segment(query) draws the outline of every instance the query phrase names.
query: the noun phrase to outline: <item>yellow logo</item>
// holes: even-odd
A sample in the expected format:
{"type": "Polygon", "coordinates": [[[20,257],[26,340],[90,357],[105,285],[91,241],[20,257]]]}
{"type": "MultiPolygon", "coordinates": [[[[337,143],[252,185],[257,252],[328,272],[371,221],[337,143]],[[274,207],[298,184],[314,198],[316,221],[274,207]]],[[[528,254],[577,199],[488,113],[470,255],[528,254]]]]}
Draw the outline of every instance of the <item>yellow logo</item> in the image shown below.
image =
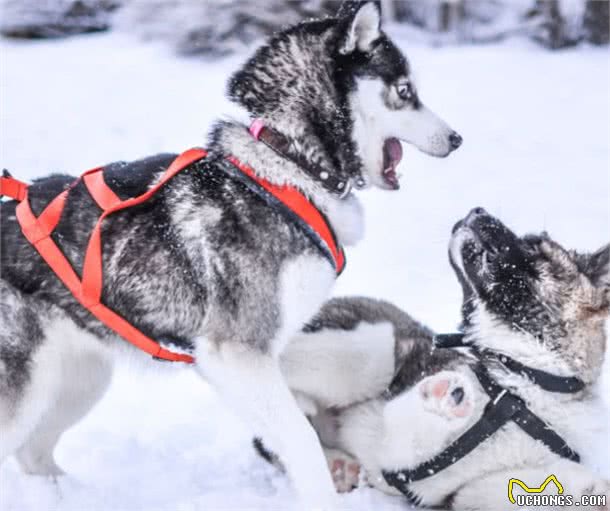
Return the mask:
{"type": "Polygon", "coordinates": [[[514,478],[509,480],[508,487],[508,497],[511,503],[515,504],[516,500],[513,495],[513,489],[515,484],[519,485],[526,493],[537,494],[542,493],[548,485],[551,482],[555,483],[559,494],[564,494],[564,489],[561,483],[557,479],[555,475],[551,475],[546,478],[546,480],[538,487],[529,488],[523,481],[514,478]]]}

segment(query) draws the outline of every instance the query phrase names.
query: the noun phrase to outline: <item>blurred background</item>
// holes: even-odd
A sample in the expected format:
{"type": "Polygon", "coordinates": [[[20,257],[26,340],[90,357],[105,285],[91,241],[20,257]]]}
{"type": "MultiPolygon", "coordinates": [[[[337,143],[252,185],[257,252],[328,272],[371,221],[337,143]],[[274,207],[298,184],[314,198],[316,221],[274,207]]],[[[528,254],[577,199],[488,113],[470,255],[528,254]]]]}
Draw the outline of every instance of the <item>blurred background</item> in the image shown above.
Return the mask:
{"type": "MultiPolygon", "coordinates": [[[[180,53],[216,57],[233,53],[282,27],[308,17],[334,13],[340,4],[340,0],[0,0],[0,33],[5,37],[30,39],[68,37],[83,33],[113,30],[125,30],[153,40],[165,40],[180,53]]],[[[549,49],[554,50],[582,44],[607,45],[609,41],[609,0],[382,0],[385,21],[403,25],[411,31],[410,40],[421,40],[433,45],[466,44],[487,44],[511,38],[528,38],[549,49]]]]}
{"type": "MultiPolygon", "coordinates": [[[[447,245],[452,226],[474,206],[483,206],[521,234],[546,230],[565,247],[592,252],[610,238],[610,60],[608,56],[608,1],[463,0],[385,1],[386,31],[410,59],[423,102],[464,136],[464,145],[447,159],[434,159],[405,144],[400,192],[372,190],[359,194],[365,208],[366,235],[362,243],[347,250],[348,265],[335,290],[336,295],[362,294],[392,301],[437,331],[453,332],[460,319],[461,289],[447,261],[447,245]]],[[[54,171],[76,175],[101,164],[206,145],[206,134],[218,118],[244,115],[224,96],[227,79],[270,33],[307,17],[335,12],[340,2],[323,0],[0,0],[0,168],[6,167],[19,179],[30,180],[54,171]]],[[[250,431],[198,376],[186,370],[158,365],[143,373],[136,359],[120,359],[111,389],[92,413],[63,436],[55,456],[69,476],[57,483],[24,475],[12,458],[0,466],[0,511],[197,511],[201,510],[296,511],[296,500],[288,480],[253,454],[250,431]]],[[[406,511],[405,502],[364,486],[342,497],[343,507],[356,510],[406,511]]],[[[581,454],[586,464],[610,476],[610,435],[602,431],[581,454]]],[[[610,403],[610,366],[606,364],[601,396],[610,403]]]]}

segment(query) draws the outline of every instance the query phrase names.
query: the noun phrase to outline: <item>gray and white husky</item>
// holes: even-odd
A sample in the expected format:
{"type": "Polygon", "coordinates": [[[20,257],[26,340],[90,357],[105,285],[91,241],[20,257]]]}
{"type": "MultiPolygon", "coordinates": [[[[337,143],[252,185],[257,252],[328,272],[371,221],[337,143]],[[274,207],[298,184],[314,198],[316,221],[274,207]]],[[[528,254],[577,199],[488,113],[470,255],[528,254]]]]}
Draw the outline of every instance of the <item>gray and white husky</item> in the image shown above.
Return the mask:
{"type": "MultiPolygon", "coordinates": [[[[305,171],[304,167],[323,169],[323,173],[345,181],[391,189],[399,188],[395,169],[402,155],[401,139],[434,156],[446,156],[460,145],[462,138],[424,106],[413,84],[407,59],[382,30],[379,2],[345,2],[335,17],[304,22],[275,35],[230,79],[228,96],[290,142],[285,154],[279,154],[250,136],[246,124],[226,121],[216,124],[210,137],[208,157],[176,176],[153,199],[138,207],[117,213],[104,222],[104,303],[151,337],[196,355],[198,372],[218,389],[282,457],[304,502],[334,506],[335,491],[316,434],[299,409],[279,369],[278,357],[303,324],[315,314],[329,295],[336,272],[303,232],[225,171],[227,154],[252,167],[257,175],[273,183],[297,186],[324,213],[341,244],[354,244],[362,235],[362,208],[353,193],[337,193],[305,171]]],[[[13,453],[25,471],[32,474],[60,474],[52,453],[62,433],[89,411],[109,385],[115,352],[135,351],[82,308],[23,237],[15,217],[15,202],[2,203],[1,227],[0,332],[0,460],[13,453]]],[[[66,256],[78,271],[82,266],[85,246],[99,212],[81,182],[72,186],[56,234],[66,256]]],[[[111,164],[105,170],[105,180],[121,198],[141,194],[169,164],[175,155],[160,155],[136,162],[111,164]]],[[[73,183],[73,177],[56,175],[37,180],[29,189],[30,206],[37,215],[50,200],[73,183]]]]}
{"type": "MultiPolygon", "coordinates": [[[[365,298],[335,298],[326,303],[283,354],[280,361],[289,384],[323,441],[338,490],[345,491],[358,484],[359,466],[363,467],[368,482],[387,493],[399,493],[386,483],[383,473],[412,468],[439,454],[479,419],[490,400],[473,371],[475,361],[468,350],[442,349],[433,346],[433,332],[390,303],[365,298]]],[[[519,397],[573,449],[582,454],[592,449],[586,445],[604,429],[604,409],[595,392],[606,349],[606,323],[610,308],[609,245],[590,255],[566,250],[546,234],[519,237],[479,207],[455,226],[449,248],[450,260],[464,291],[463,328],[465,341],[483,353],[482,362],[496,381],[519,397]],[[584,382],[583,390],[572,393],[549,392],[533,382],[527,374],[507,370],[499,356],[508,357],[534,369],[564,377],[575,376],[584,382]]],[[[581,464],[560,457],[522,431],[515,423],[508,423],[455,464],[408,486],[412,497],[422,505],[457,510],[500,511],[512,507],[506,496],[509,479],[517,478],[532,488],[541,484],[551,474],[556,476],[576,502],[584,494],[603,494],[610,505],[610,483],[581,464]]],[[[258,440],[259,452],[271,455],[258,440]]],[[[578,509],[609,509],[603,506],[582,507],[578,509]]]]}

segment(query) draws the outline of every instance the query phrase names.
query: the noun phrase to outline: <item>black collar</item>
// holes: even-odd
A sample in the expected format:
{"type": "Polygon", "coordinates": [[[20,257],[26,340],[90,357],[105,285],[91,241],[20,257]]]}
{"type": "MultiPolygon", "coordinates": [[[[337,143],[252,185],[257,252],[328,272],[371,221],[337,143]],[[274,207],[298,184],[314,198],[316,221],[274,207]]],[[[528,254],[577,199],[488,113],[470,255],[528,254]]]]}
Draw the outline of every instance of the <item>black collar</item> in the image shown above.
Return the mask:
{"type": "MultiPolygon", "coordinates": [[[[307,161],[305,157],[300,154],[295,154],[290,151],[291,140],[281,133],[271,128],[266,126],[259,120],[255,120],[250,127],[249,131],[254,138],[262,142],[283,158],[290,160],[300,168],[311,178],[332,194],[338,195],[342,199],[349,195],[352,187],[352,180],[344,176],[338,177],[334,175],[329,171],[307,161]]],[[[365,183],[360,183],[361,179],[356,185],[360,187],[365,183]]]]}
{"type": "MultiPolygon", "coordinates": [[[[399,490],[413,504],[417,505],[421,500],[411,487],[412,483],[432,476],[454,464],[471,452],[509,422],[513,422],[529,436],[545,445],[548,449],[559,456],[577,462],[581,461],[578,453],[571,449],[564,439],[547,424],[529,409],[524,400],[498,383],[489,373],[483,361],[482,351],[464,342],[464,334],[444,334],[435,336],[434,343],[436,347],[446,349],[465,347],[472,349],[477,360],[472,368],[481,386],[488,395],[489,400],[480,419],[439,454],[413,468],[391,471],[381,471],[387,484],[399,490]]],[[[542,388],[554,392],[577,392],[584,387],[584,383],[576,377],[561,377],[528,367],[503,355],[498,355],[498,359],[508,370],[525,375],[542,388]]]]}
{"type": "Polygon", "coordinates": [[[574,393],[583,390],[585,386],[584,382],[580,378],[573,376],[560,376],[538,369],[527,366],[516,360],[506,355],[498,353],[464,342],[464,333],[454,333],[450,334],[440,334],[435,336],[433,341],[435,346],[445,348],[467,347],[480,357],[483,356],[492,357],[499,361],[506,369],[512,372],[526,377],[533,383],[537,385],[546,391],[560,393],[574,393]]]}

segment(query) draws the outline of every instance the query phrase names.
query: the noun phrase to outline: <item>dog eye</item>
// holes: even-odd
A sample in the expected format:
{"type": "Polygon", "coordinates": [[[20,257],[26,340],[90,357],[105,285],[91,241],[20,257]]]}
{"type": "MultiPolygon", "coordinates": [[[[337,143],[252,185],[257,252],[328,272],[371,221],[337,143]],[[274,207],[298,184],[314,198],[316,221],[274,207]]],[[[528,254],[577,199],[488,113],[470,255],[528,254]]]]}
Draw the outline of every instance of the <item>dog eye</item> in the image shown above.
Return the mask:
{"type": "Polygon", "coordinates": [[[407,83],[401,83],[396,85],[397,95],[402,99],[406,101],[413,99],[414,95],[413,89],[410,83],[406,82],[407,83]]]}

